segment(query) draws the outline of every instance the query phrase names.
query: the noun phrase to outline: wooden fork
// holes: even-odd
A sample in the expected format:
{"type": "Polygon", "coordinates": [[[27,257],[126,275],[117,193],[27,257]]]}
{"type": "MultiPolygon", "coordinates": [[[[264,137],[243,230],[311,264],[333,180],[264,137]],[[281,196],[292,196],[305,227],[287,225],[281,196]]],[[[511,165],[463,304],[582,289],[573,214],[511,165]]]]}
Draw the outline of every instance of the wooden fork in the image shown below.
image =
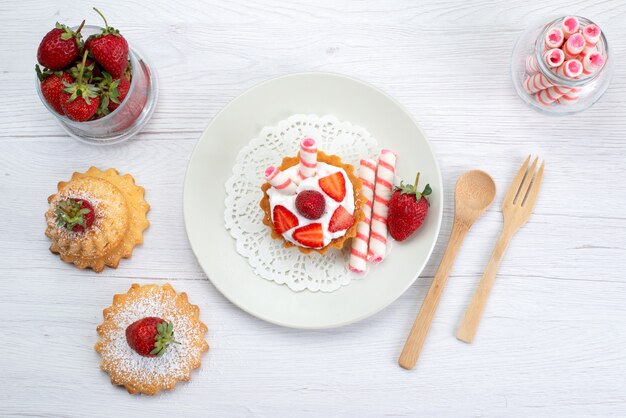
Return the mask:
{"type": "Polygon", "coordinates": [[[525,161],[514,178],[503,200],[502,209],[504,221],[503,228],[496,244],[490,260],[482,277],[472,300],[467,309],[456,334],[458,339],[467,343],[471,343],[477,331],[484,308],[497,274],[502,258],[511,239],[521,226],[525,224],[533,210],[541,184],[544,168],[544,161],[535,173],[538,159],[534,160],[529,169],[530,155],[525,161]]]}

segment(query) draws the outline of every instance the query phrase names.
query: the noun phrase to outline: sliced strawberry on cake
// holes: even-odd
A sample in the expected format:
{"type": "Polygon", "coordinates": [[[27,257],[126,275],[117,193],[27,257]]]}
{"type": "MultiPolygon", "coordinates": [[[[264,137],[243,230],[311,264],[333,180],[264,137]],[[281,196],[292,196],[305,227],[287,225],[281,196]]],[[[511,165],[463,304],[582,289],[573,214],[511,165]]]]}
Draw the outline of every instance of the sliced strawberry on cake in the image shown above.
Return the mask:
{"type": "Polygon", "coordinates": [[[335,211],[330,219],[328,231],[332,232],[336,232],[348,229],[353,225],[354,221],[354,216],[346,210],[343,206],[339,206],[335,211]]]}
{"type": "Polygon", "coordinates": [[[321,223],[313,223],[297,229],[293,233],[293,237],[297,242],[306,247],[315,248],[320,248],[324,246],[324,242],[323,229],[321,223]]]}
{"type": "Polygon", "coordinates": [[[297,218],[293,213],[283,206],[277,204],[273,211],[273,220],[275,231],[281,234],[299,225],[299,222],[297,218]]]}
{"type": "Polygon", "coordinates": [[[320,187],[326,194],[337,202],[341,202],[344,198],[346,194],[346,189],[345,180],[341,172],[336,172],[336,173],[320,178],[318,182],[320,187]]]}

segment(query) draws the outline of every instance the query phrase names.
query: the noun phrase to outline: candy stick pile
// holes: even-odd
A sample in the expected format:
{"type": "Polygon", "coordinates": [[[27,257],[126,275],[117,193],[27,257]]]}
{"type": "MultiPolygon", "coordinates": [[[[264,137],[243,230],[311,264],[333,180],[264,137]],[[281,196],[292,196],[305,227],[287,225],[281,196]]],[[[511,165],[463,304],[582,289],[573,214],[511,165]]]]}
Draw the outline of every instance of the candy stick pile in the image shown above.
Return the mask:
{"type": "MultiPolygon", "coordinates": [[[[589,76],[600,70],[606,61],[606,57],[598,51],[596,46],[600,38],[601,30],[596,24],[590,24],[583,27],[574,15],[563,19],[558,27],[551,28],[546,34],[544,41],[545,52],[542,57],[545,64],[555,74],[563,78],[574,80],[589,76]]],[[[522,85],[527,93],[535,96],[538,102],[546,106],[556,103],[567,105],[577,103],[581,89],[555,84],[541,70],[534,53],[526,58],[526,69],[527,77],[522,85]]]]}
{"type": "Polygon", "coordinates": [[[361,160],[359,175],[363,183],[362,192],[367,200],[364,210],[365,215],[364,220],[357,225],[357,236],[353,239],[349,264],[349,269],[354,272],[365,272],[367,260],[379,264],[387,254],[387,218],[389,202],[393,191],[393,184],[395,172],[396,155],[392,150],[382,149],[377,165],[373,159],[361,160]]]}

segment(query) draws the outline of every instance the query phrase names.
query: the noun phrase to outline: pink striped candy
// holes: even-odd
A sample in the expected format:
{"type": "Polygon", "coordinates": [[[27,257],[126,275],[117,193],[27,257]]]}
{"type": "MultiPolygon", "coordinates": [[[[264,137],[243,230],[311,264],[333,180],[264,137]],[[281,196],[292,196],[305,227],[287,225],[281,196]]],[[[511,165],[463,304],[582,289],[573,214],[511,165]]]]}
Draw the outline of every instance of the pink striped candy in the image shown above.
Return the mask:
{"type": "Polygon", "coordinates": [[[583,67],[583,75],[589,75],[594,73],[601,69],[604,64],[605,60],[602,54],[596,52],[585,56],[582,63],[583,67]]]}
{"type": "Polygon", "coordinates": [[[561,66],[556,69],[556,74],[562,77],[569,78],[575,78],[581,75],[583,71],[583,65],[579,60],[575,59],[570,59],[572,60],[565,61],[561,66]]]}
{"type": "Polygon", "coordinates": [[[553,28],[546,34],[545,39],[545,44],[547,48],[560,48],[563,44],[565,37],[563,31],[559,28],[553,28]]]}
{"type": "Polygon", "coordinates": [[[369,244],[368,259],[375,263],[381,262],[386,255],[387,243],[387,224],[388,206],[393,190],[393,184],[395,172],[396,155],[392,150],[383,149],[380,155],[377,169],[375,185],[375,192],[369,244]]]}
{"type": "Polygon", "coordinates": [[[585,40],[580,33],[575,33],[570,36],[565,43],[563,50],[566,59],[572,59],[576,57],[581,53],[582,53],[586,45],[585,40]]]}
{"type": "Polygon", "coordinates": [[[537,73],[536,75],[530,76],[524,81],[523,86],[527,93],[533,94],[541,90],[545,89],[554,85],[549,79],[541,73],[537,73]]]}
{"type": "Polygon", "coordinates": [[[570,93],[571,89],[566,87],[560,86],[553,86],[546,89],[539,91],[536,96],[538,102],[544,105],[548,105],[553,103],[560,99],[561,97],[570,93]]]}
{"type": "Polygon", "coordinates": [[[306,137],[301,140],[300,145],[299,159],[298,178],[303,179],[315,176],[317,167],[317,150],[316,141],[312,138],[306,137]]]}
{"type": "Polygon", "coordinates": [[[580,24],[577,18],[573,16],[569,16],[564,19],[561,25],[561,28],[566,39],[567,39],[578,32],[580,27],[580,24]]]}
{"type": "Polygon", "coordinates": [[[578,101],[578,96],[580,93],[581,89],[577,88],[561,86],[554,86],[547,89],[541,91],[537,93],[536,97],[539,102],[544,105],[549,105],[556,102],[562,103],[567,102],[572,105],[574,100],[578,101]]]}
{"type": "Polygon", "coordinates": [[[579,101],[579,97],[578,93],[569,93],[567,94],[562,96],[558,99],[558,103],[565,105],[571,105],[575,104],[579,101]]]}
{"type": "Polygon", "coordinates": [[[554,48],[547,51],[544,55],[544,59],[548,67],[553,68],[560,66],[565,61],[565,55],[561,49],[557,48],[554,48]]]}
{"type": "Polygon", "coordinates": [[[296,184],[283,172],[277,167],[273,166],[269,166],[265,171],[264,175],[269,184],[279,191],[284,194],[294,194],[297,188],[296,184]]]}
{"type": "Polygon", "coordinates": [[[349,263],[349,270],[360,273],[366,271],[367,257],[369,245],[371,217],[374,197],[375,182],[377,166],[376,161],[372,159],[363,159],[360,163],[359,176],[363,184],[361,191],[362,195],[367,199],[363,210],[364,214],[364,218],[357,226],[357,236],[353,238],[349,263]]]}
{"type": "Polygon", "coordinates": [[[533,53],[526,58],[526,73],[530,75],[533,75],[540,71],[539,70],[537,59],[533,53]]]}
{"type": "Polygon", "coordinates": [[[601,34],[601,30],[596,24],[591,24],[584,27],[582,33],[585,40],[586,48],[591,48],[595,47],[599,40],[601,34]]]}

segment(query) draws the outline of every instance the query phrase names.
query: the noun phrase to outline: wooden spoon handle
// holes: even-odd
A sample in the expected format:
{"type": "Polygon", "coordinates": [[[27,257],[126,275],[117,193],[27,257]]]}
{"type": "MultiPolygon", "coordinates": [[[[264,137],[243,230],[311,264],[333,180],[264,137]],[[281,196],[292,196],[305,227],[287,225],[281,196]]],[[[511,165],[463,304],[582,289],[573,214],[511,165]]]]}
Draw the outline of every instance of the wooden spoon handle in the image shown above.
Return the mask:
{"type": "Polygon", "coordinates": [[[450,271],[459,248],[469,227],[455,222],[447,247],[439,267],[434,277],[429,290],[423,302],[406,341],[399,359],[399,365],[406,369],[410,369],[414,368],[424,343],[447,280],[450,271]]]}
{"type": "Polygon", "coordinates": [[[499,237],[489,262],[480,281],[477,289],[468,307],[457,331],[456,337],[460,340],[467,343],[471,343],[476,333],[489,295],[495,281],[496,275],[502,260],[503,256],[513,234],[504,228],[499,237]]]}

